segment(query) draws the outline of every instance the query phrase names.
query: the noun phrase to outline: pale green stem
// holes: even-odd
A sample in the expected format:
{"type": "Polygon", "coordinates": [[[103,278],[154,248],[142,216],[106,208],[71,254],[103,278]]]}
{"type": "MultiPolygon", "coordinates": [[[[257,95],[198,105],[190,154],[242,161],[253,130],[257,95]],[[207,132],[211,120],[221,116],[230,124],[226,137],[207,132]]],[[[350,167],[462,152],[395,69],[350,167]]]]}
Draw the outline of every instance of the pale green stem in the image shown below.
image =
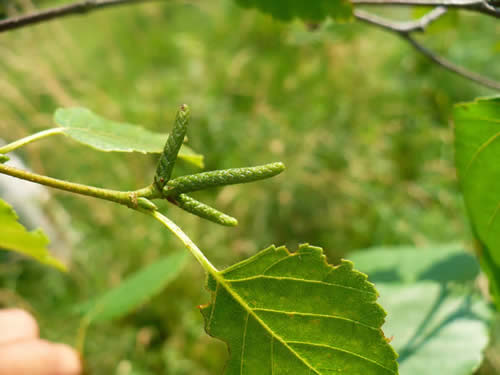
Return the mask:
{"type": "Polygon", "coordinates": [[[37,174],[9,166],[0,163],[0,173],[8,175],[25,180],[74,193],[89,196],[122,204],[135,209],[138,205],[137,198],[142,197],[152,199],[160,197],[158,190],[154,184],[138,190],[132,191],[119,191],[94,187],[86,185],[65,181],[37,174]]]}
{"type": "Polygon", "coordinates": [[[51,128],[31,135],[27,137],[17,140],[0,148],[0,154],[4,154],[10,152],[27,144],[35,141],[41,139],[57,134],[63,133],[65,129],[63,128],[51,128]]]}
{"type": "Polygon", "coordinates": [[[218,271],[205,256],[203,253],[183,231],[172,221],[158,211],[148,211],[141,210],[140,211],[152,216],[170,230],[186,247],[191,253],[207,272],[214,276],[218,275],[218,271]]]}

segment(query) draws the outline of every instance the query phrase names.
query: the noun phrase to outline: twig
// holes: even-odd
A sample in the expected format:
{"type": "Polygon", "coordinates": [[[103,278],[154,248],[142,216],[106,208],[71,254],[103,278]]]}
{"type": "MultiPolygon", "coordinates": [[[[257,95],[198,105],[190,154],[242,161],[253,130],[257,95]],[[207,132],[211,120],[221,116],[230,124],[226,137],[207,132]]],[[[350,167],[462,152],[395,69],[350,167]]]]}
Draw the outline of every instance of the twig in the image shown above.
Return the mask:
{"type": "Polygon", "coordinates": [[[0,33],[11,30],[35,24],[70,15],[84,14],[92,11],[98,9],[121,5],[146,2],[152,0],[83,0],[75,3],[47,9],[25,15],[10,18],[0,21],[0,33]]]}
{"type": "Polygon", "coordinates": [[[354,15],[356,18],[362,21],[381,28],[385,30],[395,32],[401,34],[407,34],[413,32],[424,32],[425,30],[430,24],[438,19],[447,12],[447,9],[443,7],[437,7],[422,17],[414,21],[399,22],[397,21],[390,21],[381,17],[362,10],[355,10],[354,15]]]}
{"type": "Polygon", "coordinates": [[[413,32],[422,32],[431,23],[435,21],[447,11],[442,7],[438,7],[433,10],[418,20],[409,22],[394,22],[372,14],[362,10],[354,10],[354,17],[361,21],[380,28],[397,34],[407,41],[418,51],[430,60],[444,68],[461,76],[482,85],[496,90],[500,90],[500,82],[488,78],[459,66],[436,54],[419,43],[412,35],[413,32]]]}
{"type": "Polygon", "coordinates": [[[97,198],[122,204],[132,208],[136,208],[140,205],[137,199],[142,197],[152,199],[160,197],[154,184],[135,191],[119,191],[94,187],[86,185],[65,181],[37,174],[6,165],[0,164],[0,173],[32,182],[82,195],[91,196],[97,198]]]}
{"type": "Polygon", "coordinates": [[[411,36],[408,34],[403,36],[414,48],[420,52],[429,59],[439,65],[446,69],[482,85],[493,89],[500,90],[500,82],[490,79],[479,74],[468,70],[462,67],[455,64],[444,58],[437,55],[422,45],[411,36]]]}
{"type": "Polygon", "coordinates": [[[38,140],[48,137],[52,135],[59,134],[64,132],[64,128],[53,128],[41,131],[26,137],[13,142],[1,147],[0,148],[0,154],[3,154],[11,152],[25,145],[38,140]]]}
{"type": "Polygon", "coordinates": [[[356,5],[379,6],[425,6],[438,7],[442,6],[447,8],[451,8],[469,10],[480,12],[500,19],[500,10],[494,7],[495,2],[489,2],[486,0],[351,0],[352,3],[356,5]]]}

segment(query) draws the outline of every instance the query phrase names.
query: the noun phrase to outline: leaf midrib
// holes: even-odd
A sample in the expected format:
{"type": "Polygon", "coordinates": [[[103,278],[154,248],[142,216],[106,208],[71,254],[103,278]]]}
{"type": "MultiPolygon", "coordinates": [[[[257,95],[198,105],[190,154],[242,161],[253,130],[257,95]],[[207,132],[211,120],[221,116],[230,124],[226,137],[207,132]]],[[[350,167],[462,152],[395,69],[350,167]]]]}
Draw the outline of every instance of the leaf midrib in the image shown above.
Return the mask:
{"type": "MultiPolygon", "coordinates": [[[[321,375],[321,373],[311,365],[294,350],[289,346],[287,341],[285,341],[279,336],[256,314],[254,309],[252,308],[234,291],[230,287],[226,282],[228,281],[223,276],[222,272],[212,273],[217,283],[215,294],[216,297],[217,293],[217,289],[221,284],[227,292],[242,306],[247,313],[246,324],[248,321],[248,316],[251,315],[270,335],[272,339],[276,339],[301,361],[312,371],[317,375],[321,375]]],[[[370,359],[342,349],[320,344],[313,344],[311,345],[323,346],[346,353],[374,364],[394,374],[395,372],[381,364],[370,359]]],[[[357,291],[365,293],[374,294],[369,292],[350,287],[341,286],[341,285],[303,279],[287,278],[301,281],[302,282],[314,282],[343,287],[356,290],[357,291]]],[[[271,276],[258,276],[245,279],[250,279],[260,277],[274,278],[271,276]]],[[[305,345],[310,344],[305,342],[297,342],[305,345]]],[[[213,303],[215,308],[215,299],[213,303]]],[[[242,345],[245,346],[245,340],[242,345]]],[[[374,328],[369,326],[367,327],[374,328]]]]}
{"type": "MultiPolygon", "coordinates": [[[[254,319],[269,333],[271,337],[279,341],[283,345],[300,360],[312,371],[318,375],[322,375],[296,352],[283,340],[272,331],[268,325],[257,315],[239,295],[230,288],[229,288],[220,272],[217,272],[212,274],[212,275],[216,280],[218,284],[222,285],[227,292],[242,306],[249,316],[251,314],[254,319]]],[[[215,303],[214,308],[215,310],[215,303]]],[[[248,322],[248,316],[247,319],[248,322]]]]}

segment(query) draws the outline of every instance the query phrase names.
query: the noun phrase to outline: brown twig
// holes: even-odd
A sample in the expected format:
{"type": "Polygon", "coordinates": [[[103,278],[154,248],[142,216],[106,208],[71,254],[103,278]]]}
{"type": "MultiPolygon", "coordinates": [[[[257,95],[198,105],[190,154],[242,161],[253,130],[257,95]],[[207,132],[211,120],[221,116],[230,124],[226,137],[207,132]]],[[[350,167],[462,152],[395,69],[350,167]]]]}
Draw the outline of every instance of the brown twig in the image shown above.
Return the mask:
{"type": "Polygon", "coordinates": [[[496,90],[500,90],[500,82],[488,78],[459,66],[436,54],[418,42],[412,35],[412,33],[425,31],[425,28],[444,14],[446,13],[446,8],[441,6],[434,9],[416,21],[404,22],[391,21],[381,17],[362,10],[354,10],[354,17],[359,20],[366,23],[397,34],[407,41],[418,51],[430,60],[442,67],[465,78],[473,81],[479,84],[496,90]]]}
{"type": "Polygon", "coordinates": [[[70,15],[81,15],[95,10],[114,6],[137,3],[140,3],[151,0],[84,0],[70,4],[56,7],[43,10],[29,14],[10,18],[0,21],[0,33],[16,29],[62,17],[70,15]]]}
{"type": "Polygon", "coordinates": [[[421,6],[440,7],[460,9],[479,12],[489,15],[496,18],[500,18],[500,9],[496,8],[495,6],[498,1],[493,1],[489,2],[486,0],[350,0],[355,5],[378,6],[421,6]]]}

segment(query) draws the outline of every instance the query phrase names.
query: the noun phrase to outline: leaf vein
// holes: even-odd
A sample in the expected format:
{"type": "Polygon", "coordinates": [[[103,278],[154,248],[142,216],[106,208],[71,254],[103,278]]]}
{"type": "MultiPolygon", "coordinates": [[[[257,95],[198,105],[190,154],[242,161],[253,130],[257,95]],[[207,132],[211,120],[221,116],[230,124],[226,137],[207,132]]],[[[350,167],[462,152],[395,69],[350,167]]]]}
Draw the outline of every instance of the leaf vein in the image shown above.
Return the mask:
{"type": "Polygon", "coordinates": [[[237,283],[250,281],[260,279],[267,279],[285,281],[296,281],[306,283],[318,284],[323,285],[331,286],[348,290],[355,291],[368,295],[373,296],[378,296],[374,293],[370,292],[364,290],[343,285],[334,283],[330,283],[322,281],[296,278],[287,276],[285,277],[273,276],[259,275],[245,278],[237,279],[227,279],[224,281],[231,283],[237,283]]]}
{"type": "Polygon", "coordinates": [[[356,353],[340,348],[329,345],[312,343],[307,342],[295,341],[288,341],[285,343],[289,344],[294,345],[294,344],[307,346],[328,348],[332,350],[344,353],[374,364],[381,368],[382,368],[394,374],[396,373],[391,369],[376,361],[368,358],[356,353]]]}
{"type": "Polygon", "coordinates": [[[492,143],[498,138],[500,137],[500,132],[498,132],[492,136],[479,147],[471,158],[466,167],[465,172],[467,174],[469,170],[472,165],[477,159],[482,152],[492,143]]]}
{"type": "Polygon", "coordinates": [[[313,313],[295,312],[280,310],[271,309],[263,308],[253,308],[252,310],[258,313],[259,311],[277,313],[277,314],[292,315],[306,316],[311,317],[315,317],[329,319],[341,320],[351,322],[365,327],[374,330],[378,330],[378,328],[366,324],[359,321],[348,318],[342,316],[321,314],[313,313]]]}

